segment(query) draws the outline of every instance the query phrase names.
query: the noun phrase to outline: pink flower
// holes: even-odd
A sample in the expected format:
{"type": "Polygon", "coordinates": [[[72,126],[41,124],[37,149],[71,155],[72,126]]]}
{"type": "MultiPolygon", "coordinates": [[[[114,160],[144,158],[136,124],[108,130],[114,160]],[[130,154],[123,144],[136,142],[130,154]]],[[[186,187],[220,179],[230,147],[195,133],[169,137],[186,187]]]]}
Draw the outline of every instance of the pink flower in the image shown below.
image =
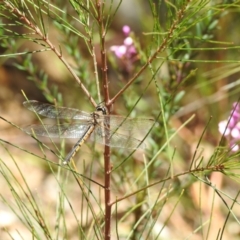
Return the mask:
{"type": "Polygon", "coordinates": [[[124,25],[122,29],[122,30],[126,37],[127,36],[130,34],[131,30],[129,26],[128,25],[124,25]]]}
{"type": "Polygon", "coordinates": [[[116,57],[121,59],[124,58],[125,55],[127,51],[127,47],[123,45],[117,46],[118,45],[114,45],[110,47],[110,50],[114,52],[116,56],[116,57]]]}
{"type": "Polygon", "coordinates": [[[124,40],[122,45],[114,45],[110,47],[110,49],[115,55],[118,59],[129,60],[133,62],[134,61],[137,54],[137,51],[134,45],[133,39],[129,36],[131,30],[129,26],[125,25],[124,27],[123,25],[122,31],[126,37],[124,40]]]}
{"type": "Polygon", "coordinates": [[[240,107],[239,103],[235,102],[233,105],[233,109],[231,111],[230,118],[229,116],[228,120],[221,121],[218,125],[219,132],[229,139],[230,145],[231,148],[234,152],[239,150],[239,146],[238,143],[240,139],[240,107]]]}

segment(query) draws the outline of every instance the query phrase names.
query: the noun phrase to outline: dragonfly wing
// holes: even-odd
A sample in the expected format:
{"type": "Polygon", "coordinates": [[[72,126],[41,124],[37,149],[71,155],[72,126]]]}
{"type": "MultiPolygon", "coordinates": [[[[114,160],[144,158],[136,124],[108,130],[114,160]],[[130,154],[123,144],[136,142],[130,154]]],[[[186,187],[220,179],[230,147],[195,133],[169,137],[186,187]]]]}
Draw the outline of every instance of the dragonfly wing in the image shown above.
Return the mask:
{"type": "Polygon", "coordinates": [[[47,137],[54,138],[81,138],[88,130],[90,126],[89,124],[80,124],[82,125],[77,124],[73,124],[69,125],[70,124],[49,125],[45,124],[47,125],[32,125],[23,129],[29,134],[34,135],[47,137]]]}
{"type": "Polygon", "coordinates": [[[101,116],[101,118],[105,118],[105,123],[110,123],[110,129],[112,132],[116,132],[117,131],[122,134],[123,134],[127,133],[128,135],[137,134],[135,133],[147,134],[148,132],[155,122],[153,119],[137,118],[127,118],[120,116],[110,115],[110,117],[105,116],[101,116]]]}
{"type": "MultiPolygon", "coordinates": [[[[46,124],[44,125],[31,125],[25,128],[24,131],[29,134],[34,135],[52,138],[82,138],[88,131],[91,124],[70,124],[72,125],[67,124],[51,125],[46,124]]],[[[114,147],[133,149],[140,148],[145,148],[145,144],[140,140],[131,136],[133,135],[126,135],[118,133],[114,133],[110,132],[105,144],[105,138],[102,130],[100,126],[96,126],[96,128],[90,136],[90,140],[95,141],[101,144],[106,145],[104,144],[114,147]]],[[[104,133],[108,133],[105,130],[104,133]]]]}
{"type": "Polygon", "coordinates": [[[68,119],[74,119],[85,120],[87,121],[92,119],[92,118],[91,114],[77,109],[62,107],[57,107],[53,105],[45,103],[42,103],[35,100],[29,100],[31,101],[27,101],[23,102],[23,105],[30,110],[36,113],[49,118],[68,119]]]}
{"type": "Polygon", "coordinates": [[[96,128],[92,135],[91,133],[90,139],[104,145],[109,145],[107,146],[122,148],[134,149],[141,148],[143,149],[147,146],[140,140],[132,137],[132,136],[120,134],[121,133],[109,133],[107,139],[107,141],[105,141],[105,137],[103,136],[102,131],[100,127],[96,127],[96,128]]]}

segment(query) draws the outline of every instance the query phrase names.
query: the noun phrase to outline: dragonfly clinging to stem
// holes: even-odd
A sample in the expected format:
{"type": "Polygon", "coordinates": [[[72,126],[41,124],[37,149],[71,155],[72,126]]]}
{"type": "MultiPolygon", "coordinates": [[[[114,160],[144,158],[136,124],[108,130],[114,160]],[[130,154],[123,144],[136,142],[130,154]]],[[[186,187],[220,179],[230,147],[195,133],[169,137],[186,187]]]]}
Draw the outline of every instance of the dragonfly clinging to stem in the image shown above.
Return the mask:
{"type": "Polygon", "coordinates": [[[88,138],[102,144],[114,147],[133,149],[141,148],[145,148],[145,144],[140,140],[132,137],[138,133],[146,134],[153,125],[155,121],[153,119],[141,118],[127,118],[122,116],[112,115],[107,115],[106,107],[98,106],[93,113],[89,113],[76,109],[64,107],[58,107],[46,103],[42,103],[35,100],[30,100],[23,103],[24,106],[30,110],[40,115],[50,118],[74,120],[77,121],[66,124],[60,124],[50,125],[46,124],[40,125],[31,125],[24,130],[29,134],[30,134],[52,138],[77,138],[79,139],[65,158],[63,163],[66,164],[71,160],[79,149],[88,138]]]}

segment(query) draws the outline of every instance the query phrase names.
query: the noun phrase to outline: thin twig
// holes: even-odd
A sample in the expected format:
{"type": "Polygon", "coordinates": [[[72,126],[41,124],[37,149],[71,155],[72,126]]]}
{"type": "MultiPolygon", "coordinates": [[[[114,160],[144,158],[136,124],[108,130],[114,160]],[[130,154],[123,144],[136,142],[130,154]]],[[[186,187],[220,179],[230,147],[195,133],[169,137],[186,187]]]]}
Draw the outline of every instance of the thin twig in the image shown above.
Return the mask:
{"type": "Polygon", "coordinates": [[[222,170],[218,170],[223,168],[221,167],[220,169],[219,165],[213,165],[211,166],[198,168],[190,170],[185,171],[181,173],[177,174],[172,177],[173,176],[169,176],[158,181],[152,183],[133,192],[132,192],[129,194],[117,199],[110,203],[111,206],[126,199],[139,193],[149,188],[159,184],[163,182],[170,181],[168,180],[173,180],[185,175],[190,174],[200,173],[206,171],[218,172],[222,172],[222,170]]]}
{"type": "Polygon", "coordinates": [[[149,57],[147,61],[141,68],[128,82],[112,99],[108,102],[107,101],[107,105],[111,106],[122,93],[137,79],[148,66],[148,65],[152,63],[159,53],[165,50],[171,40],[172,40],[174,31],[177,27],[182,18],[183,18],[185,10],[186,10],[188,5],[192,0],[188,0],[185,6],[181,9],[179,11],[177,15],[177,18],[173,23],[169,31],[169,32],[165,38],[162,43],[158,48],[153,55],[149,57]]]}

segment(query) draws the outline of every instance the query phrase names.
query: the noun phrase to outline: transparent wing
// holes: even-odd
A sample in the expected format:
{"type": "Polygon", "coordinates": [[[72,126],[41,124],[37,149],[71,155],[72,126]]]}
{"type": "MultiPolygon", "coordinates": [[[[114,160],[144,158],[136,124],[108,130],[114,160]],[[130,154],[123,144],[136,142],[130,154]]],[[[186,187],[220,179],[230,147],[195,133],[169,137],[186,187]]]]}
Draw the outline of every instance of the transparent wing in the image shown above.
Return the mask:
{"type": "Polygon", "coordinates": [[[85,120],[87,121],[92,119],[92,118],[91,114],[77,109],[62,107],[56,107],[53,105],[45,103],[42,103],[35,100],[29,100],[31,101],[27,101],[23,102],[23,105],[30,110],[37,113],[41,115],[49,118],[68,119],[74,119],[85,120]]]}
{"type": "Polygon", "coordinates": [[[104,118],[105,125],[110,122],[110,131],[115,132],[117,131],[118,132],[122,134],[126,134],[130,135],[138,133],[146,134],[148,132],[155,122],[153,119],[141,118],[127,118],[122,116],[108,115],[110,116],[102,115],[104,116],[99,116],[100,120],[102,118],[104,118]]]}
{"type": "MultiPolygon", "coordinates": [[[[56,107],[53,105],[48,104],[39,102],[35,100],[30,100],[32,101],[27,101],[22,104],[30,110],[48,118],[71,119],[86,121],[91,121],[93,118],[92,114],[76,109],[63,107],[56,107]]],[[[123,134],[127,133],[131,130],[131,133],[142,133],[146,134],[150,129],[155,122],[153,119],[141,118],[127,118],[122,116],[108,115],[98,115],[98,119],[106,124],[110,123],[110,130],[114,132],[118,131],[123,134]]]]}
{"type": "Polygon", "coordinates": [[[106,140],[102,133],[101,129],[98,126],[93,133],[92,135],[91,133],[90,139],[104,145],[109,145],[107,146],[122,148],[132,149],[141,148],[143,149],[147,146],[141,140],[134,138],[133,137],[129,135],[125,135],[118,133],[109,132],[108,134],[107,141],[104,140],[106,140]]]}
{"type": "Polygon", "coordinates": [[[32,125],[25,128],[24,131],[28,133],[29,134],[53,138],[81,138],[88,130],[91,125],[92,124],[80,124],[82,125],[77,124],[73,124],[69,125],[70,124],[49,125],[45,124],[46,125],[32,125]]]}
{"type": "MultiPolygon", "coordinates": [[[[33,125],[29,126],[24,129],[28,134],[47,137],[54,138],[82,138],[86,133],[92,125],[90,124],[81,125],[77,124],[73,124],[69,125],[70,124],[49,125],[33,125]]],[[[90,136],[90,140],[95,141],[101,144],[105,145],[105,138],[103,133],[108,132],[108,136],[107,138],[106,145],[114,147],[134,149],[139,148],[145,148],[145,144],[138,139],[134,138],[130,135],[125,135],[118,133],[105,130],[102,130],[101,126],[96,126],[95,130],[90,136]]]]}
{"type": "Polygon", "coordinates": [[[148,132],[155,122],[153,119],[141,118],[126,118],[121,116],[109,115],[95,114],[95,115],[88,113],[75,109],[63,107],[58,107],[58,108],[53,105],[48,104],[39,102],[34,100],[30,100],[23,103],[26,108],[41,115],[49,118],[70,119],[76,119],[81,121],[81,123],[77,123],[53,125],[33,125],[26,128],[25,131],[30,134],[35,134],[41,136],[49,137],[66,138],[80,138],[84,136],[91,126],[93,126],[93,120],[94,116],[96,117],[95,121],[96,121],[100,124],[95,127],[95,131],[91,134],[90,139],[94,140],[99,143],[108,145],[114,147],[128,148],[132,149],[139,148],[143,148],[146,146],[139,139],[131,137],[143,134],[145,134],[148,132]],[[105,144],[106,137],[103,136],[107,134],[107,140],[105,144]],[[106,127],[104,130],[102,126],[106,127]],[[107,126],[111,126],[108,128],[107,126]]]}

